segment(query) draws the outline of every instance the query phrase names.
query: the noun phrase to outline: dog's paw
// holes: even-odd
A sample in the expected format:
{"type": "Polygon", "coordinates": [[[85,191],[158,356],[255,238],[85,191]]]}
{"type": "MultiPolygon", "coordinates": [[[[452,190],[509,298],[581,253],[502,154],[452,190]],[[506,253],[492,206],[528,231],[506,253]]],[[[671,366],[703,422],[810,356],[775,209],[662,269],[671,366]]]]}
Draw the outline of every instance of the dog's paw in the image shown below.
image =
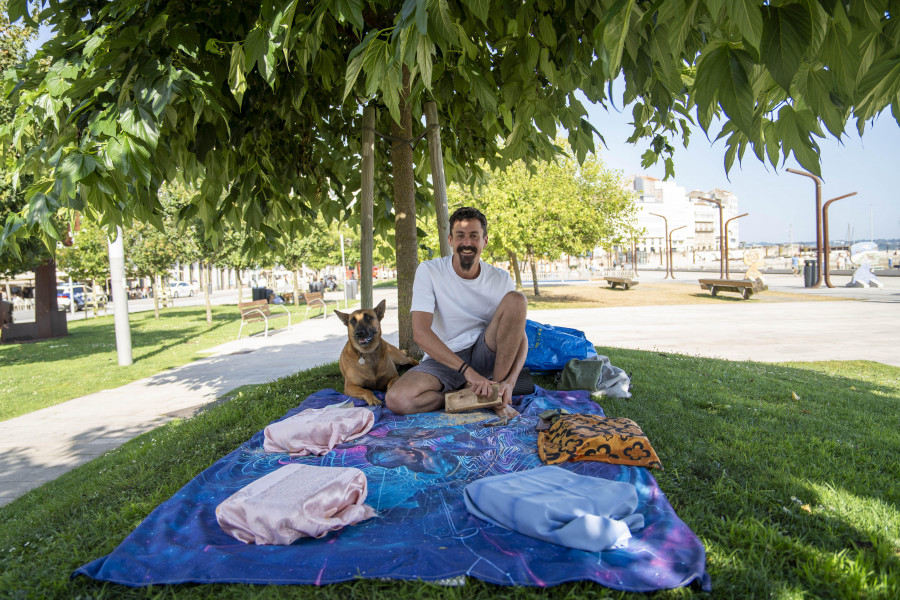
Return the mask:
{"type": "Polygon", "coordinates": [[[368,394],[364,394],[362,399],[370,406],[381,406],[383,403],[370,392],[366,393],[368,394]]]}

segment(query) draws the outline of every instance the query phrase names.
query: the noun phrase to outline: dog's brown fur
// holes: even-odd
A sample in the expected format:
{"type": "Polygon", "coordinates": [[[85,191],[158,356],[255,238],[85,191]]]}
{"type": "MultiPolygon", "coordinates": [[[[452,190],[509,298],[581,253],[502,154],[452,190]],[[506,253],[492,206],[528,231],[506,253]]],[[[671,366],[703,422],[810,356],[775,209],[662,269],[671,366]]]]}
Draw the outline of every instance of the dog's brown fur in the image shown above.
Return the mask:
{"type": "Polygon", "coordinates": [[[372,390],[387,391],[399,377],[396,365],[417,365],[418,361],[409,357],[401,350],[381,338],[381,321],[384,317],[386,301],[382,300],[375,309],[361,309],[348,314],[335,310],[334,312],[347,327],[349,339],[341,354],[339,365],[344,378],[344,394],[365,400],[369,405],[375,406],[382,403],[373,395],[372,390]]]}

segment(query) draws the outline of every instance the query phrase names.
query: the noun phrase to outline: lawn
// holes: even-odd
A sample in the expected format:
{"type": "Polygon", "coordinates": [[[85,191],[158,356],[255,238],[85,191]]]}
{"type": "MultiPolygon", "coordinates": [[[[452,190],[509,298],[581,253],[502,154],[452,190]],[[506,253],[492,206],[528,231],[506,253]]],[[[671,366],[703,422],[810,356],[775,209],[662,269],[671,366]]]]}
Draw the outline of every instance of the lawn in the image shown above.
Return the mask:
{"type": "MultiPolygon", "coordinates": [[[[207,325],[205,307],[177,307],[161,311],[159,321],[155,320],[152,311],[130,314],[130,322],[134,364],[127,367],[118,366],[113,315],[68,322],[69,336],[30,343],[0,345],[0,420],[4,420],[95,392],[116,387],[204,357],[202,351],[237,338],[241,318],[235,305],[212,306],[212,325],[207,325]]],[[[285,305],[291,312],[291,323],[296,324],[304,319],[306,306],[285,305]]],[[[266,324],[258,322],[246,325],[241,333],[242,337],[262,333],[266,324]]],[[[287,326],[287,319],[283,317],[272,321],[270,330],[287,326]]],[[[321,308],[310,310],[310,318],[321,314],[321,308]]]]}
{"type": "MultiPolygon", "coordinates": [[[[900,369],[870,362],[771,364],[727,361],[652,352],[597,348],[632,375],[634,397],[627,400],[601,399],[607,415],[634,418],[651,439],[666,470],[653,474],[677,512],[706,545],[714,598],[900,598],[900,431],[900,369]]],[[[632,598],[588,583],[565,584],[548,590],[499,587],[471,580],[461,589],[444,589],[428,583],[364,581],[318,587],[307,586],[188,585],[135,589],[68,577],[75,568],[112,550],[150,511],[204,469],[313,392],[323,388],[341,388],[342,379],[334,363],[253,388],[194,417],[162,426],[22,497],[0,510],[0,597],[23,598],[363,598],[632,598]]],[[[657,598],[709,597],[695,587],[652,594],[657,598]]],[[[550,388],[552,380],[539,377],[538,383],[550,388]]]]}

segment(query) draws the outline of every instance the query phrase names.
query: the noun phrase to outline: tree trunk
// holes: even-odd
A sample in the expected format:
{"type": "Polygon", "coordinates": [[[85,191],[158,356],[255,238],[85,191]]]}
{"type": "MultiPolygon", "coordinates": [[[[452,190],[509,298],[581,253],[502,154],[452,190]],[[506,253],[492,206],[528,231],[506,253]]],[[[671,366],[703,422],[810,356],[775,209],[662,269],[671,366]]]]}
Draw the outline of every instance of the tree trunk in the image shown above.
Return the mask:
{"type": "Polygon", "coordinates": [[[520,266],[515,253],[511,250],[507,249],[508,256],[513,267],[516,289],[518,291],[522,291],[523,287],[522,283],[521,276],[520,266]]]}
{"type": "Polygon", "coordinates": [[[159,311],[159,298],[161,287],[161,277],[158,273],[154,278],[153,292],[154,308],[154,312],[155,320],[160,320],[159,311]]]}
{"type": "Polygon", "coordinates": [[[533,280],[533,288],[535,297],[540,297],[537,268],[536,270],[535,256],[532,245],[528,244],[527,248],[530,258],[531,268],[533,280]]]}
{"type": "Polygon", "coordinates": [[[242,279],[243,275],[243,269],[237,269],[238,294],[237,298],[239,305],[242,301],[242,297],[243,283],[242,279]]]}
{"type": "Polygon", "coordinates": [[[300,297],[299,288],[299,279],[298,270],[294,269],[292,275],[293,273],[293,303],[295,307],[299,307],[299,295],[300,297]]]}
{"type": "Polygon", "coordinates": [[[206,284],[208,279],[207,266],[201,263],[198,270],[199,274],[199,284],[203,291],[205,299],[206,313],[206,320],[208,325],[212,326],[211,309],[211,305],[209,293],[209,286],[206,284]]]}
{"type": "MultiPolygon", "coordinates": [[[[423,354],[414,341],[411,323],[411,313],[412,291],[415,272],[418,263],[415,202],[415,183],[413,165],[413,153],[410,145],[402,142],[394,142],[392,153],[393,196],[395,216],[395,243],[397,263],[397,271],[399,323],[399,344],[410,356],[418,357],[423,354]]],[[[409,73],[405,66],[403,75],[404,87],[400,105],[401,123],[392,122],[391,131],[393,137],[408,140],[412,138],[412,116],[411,107],[408,101],[409,91],[409,73]]]]}

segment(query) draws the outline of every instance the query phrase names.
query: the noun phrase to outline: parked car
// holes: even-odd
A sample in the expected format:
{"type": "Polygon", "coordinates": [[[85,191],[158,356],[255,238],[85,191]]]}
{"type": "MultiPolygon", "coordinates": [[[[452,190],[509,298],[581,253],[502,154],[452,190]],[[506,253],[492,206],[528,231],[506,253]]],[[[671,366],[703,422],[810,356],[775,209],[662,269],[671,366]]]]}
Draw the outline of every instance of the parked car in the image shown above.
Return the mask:
{"type": "Polygon", "coordinates": [[[95,301],[98,308],[104,308],[108,301],[107,297],[102,291],[95,294],[90,286],[80,283],[75,283],[70,286],[69,284],[62,284],[57,286],[57,297],[58,307],[63,310],[70,310],[74,296],[75,311],[84,310],[86,304],[90,304],[95,301]]]}
{"type": "Polygon", "coordinates": [[[173,298],[186,297],[190,297],[194,295],[194,290],[192,285],[187,282],[181,281],[177,281],[173,282],[169,282],[169,290],[170,294],[173,298]]]}

